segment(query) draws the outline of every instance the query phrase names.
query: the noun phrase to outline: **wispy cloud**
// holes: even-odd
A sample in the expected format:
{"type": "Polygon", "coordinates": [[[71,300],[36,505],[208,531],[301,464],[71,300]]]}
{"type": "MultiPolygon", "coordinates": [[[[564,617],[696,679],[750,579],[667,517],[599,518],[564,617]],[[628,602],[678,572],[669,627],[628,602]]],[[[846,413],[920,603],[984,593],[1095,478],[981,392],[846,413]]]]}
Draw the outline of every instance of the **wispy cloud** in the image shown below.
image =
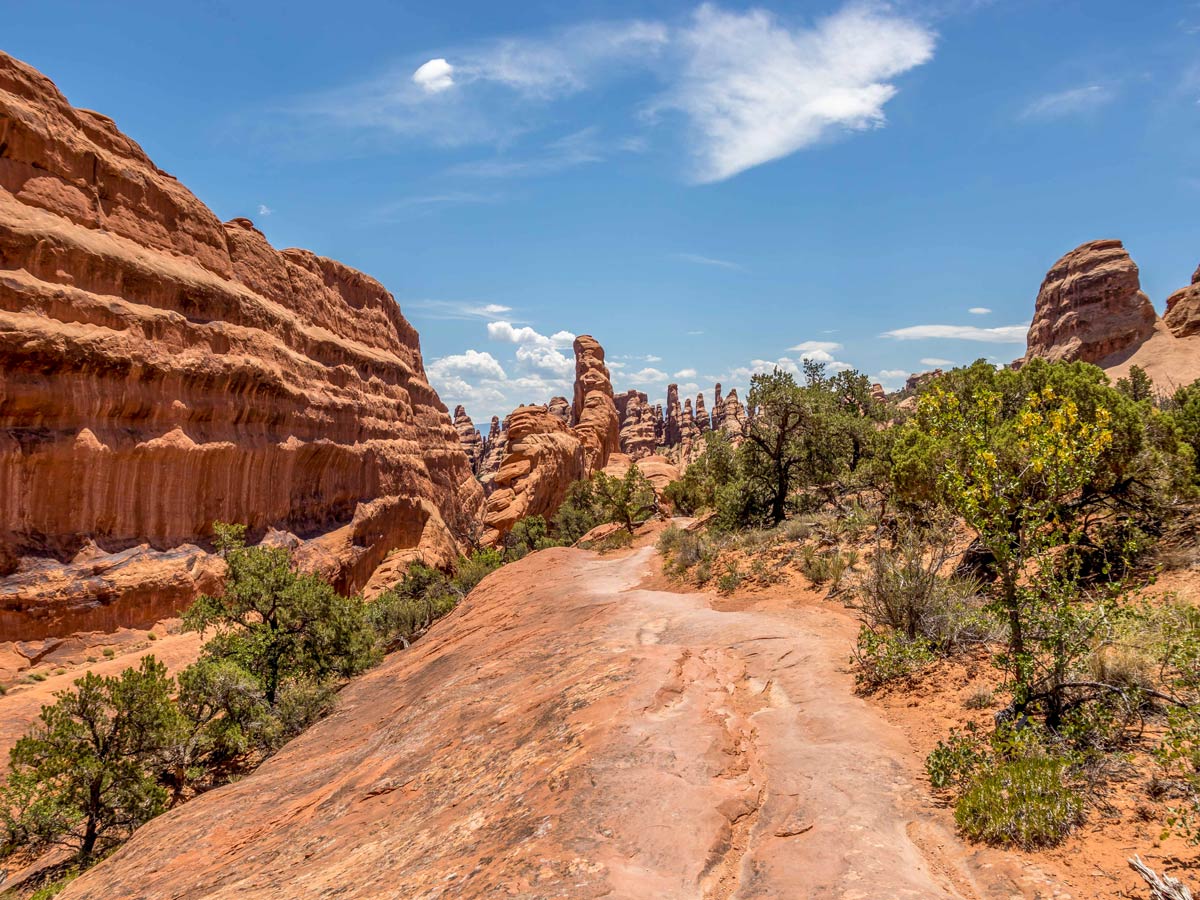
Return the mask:
{"type": "Polygon", "coordinates": [[[954,361],[947,359],[936,357],[927,357],[919,359],[922,365],[938,368],[953,366],[955,365],[954,361]]]}
{"type": "MultiPolygon", "coordinates": [[[[547,123],[567,118],[556,104],[619,79],[637,78],[641,95],[629,109],[642,111],[645,125],[662,126],[663,112],[678,111],[690,128],[697,182],[719,181],[842,132],[876,128],[885,124],[884,107],[897,94],[894,78],[932,59],[936,35],[915,18],[896,13],[881,4],[852,2],[838,11],[809,25],[796,25],[764,10],[726,11],[712,4],[701,5],[686,20],[585,22],[535,35],[501,37],[412,57],[374,78],[301,98],[290,110],[295,120],[356,131],[357,143],[371,143],[364,135],[423,140],[448,148],[484,144],[508,148],[544,131],[547,123]]],[[[643,152],[648,146],[647,132],[613,138],[603,152],[595,142],[580,147],[585,129],[529,155],[463,164],[458,173],[495,177],[523,176],[593,162],[617,152],[643,152]]]]}
{"type": "Polygon", "coordinates": [[[257,208],[258,215],[264,217],[269,217],[273,213],[273,209],[272,209],[265,204],[260,203],[257,208]]]}
{"type": "Polygon", "coordinates": [[[692,253],[679,253],[674,254],[675,258],[685,261],[697,264],[737,271],[744,271],[744,267],[738,263],[723,259],[692,253]]]}
{"type": "Polygon", "coordinates": [[[1089,84],[1046,94],[1032,100],[1021,112],[1020,118],[1024,120],[1055,120],[1091,112],[1113,101],[1116,97],[1116,91],[1110,86],[1102,84],[1089,84]]]}
{"type": "Polygon", "coordinates": [[[986,328],[980,327],[936,324],[912,326],[885,332],[882,336],[899,340],[947,339],[966,340],[980,342],[1021,344],[1025,343],[1030,323],[1024,324],[986,328]]]}
{"type": "Polygon", "coordinates": [[[658,107],[682,109],[691,124],[697,145],[696,180],[706,182],[722,181],[747,169],[794,153],[842,130],[863,130],[884,125],[884,108],[898,90],[889,80],[933,58],[935,35],[916,21],[888,13],[885,8],[859,4],[848,6],[808,28],[789,28],[767,11],[727,12],[707,3],[699,8],[681,38],[687,60],[679,82],[658,107]]]}
{"type": "Polygon", "coordinates": [[[972,307],[968,309],[968,313],[975,315],[987,315],[992,313],[992,309],[985,307],[980,307],[972,307]]]}
{"type": "Polygon", "coordinates": [[[543,150],[525,158],[500,157],[463,163],[454,166],[449,170],[451,174],[490,178],[530,177],[555,173],[581,165],[602,161],[606,156],[597,138],[597,128],[589,127],[572,133],[549,143],[543,150]]]}
{"type": "Polygon", "coordinates": [[[802,353],[810,353],[819,351],[832,352],[842,349],[842,344],[837,342],[829,341],[810,341],[802,342],[792,347],[788,348],[790,351],[802,353]]]}
{"type": "Polygon", "coordinates": [[[444,320],[469,320],[473,319],[496,320],[508,316],[513,310],[509,306],[493,303],[481,303],[470,301],[455,301],[420,299],[402,302],[403,309],[419,309],[426,318],[444,320]]]}

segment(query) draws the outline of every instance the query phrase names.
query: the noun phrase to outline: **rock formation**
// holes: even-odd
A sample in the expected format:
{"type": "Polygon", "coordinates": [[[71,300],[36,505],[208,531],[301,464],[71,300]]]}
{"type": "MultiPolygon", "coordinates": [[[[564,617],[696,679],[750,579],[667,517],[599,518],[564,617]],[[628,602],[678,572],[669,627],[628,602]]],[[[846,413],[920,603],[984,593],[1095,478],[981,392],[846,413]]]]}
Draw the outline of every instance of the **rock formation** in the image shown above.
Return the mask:
{"type": "Polygon", "coordinates": [[[653,454],[657,448],[656,425],[653,411],[649,406],[646,394],[635,390],[631,390],[615,398],[621,422],[619,445],[621,453],[633,459],[639,459],[653,454]]]}
{"type": "Polygon", "coordinates": [[[943,374],[943,370],[939,368],[931,370],[912,374],[906,380],[904,390],[909,393],[916,391],[923,386],[943,374]]]}
{"type": "Polygon", "coordinates": [[[304,250],[275,250],[246,218],[224,223],[101,114],[72,108],[48,78],[0,53],[0,485],[0,533],[6,637],[21,637],[20,620],[41,619],[35,630],[69,626],[70,613],[106,604],[124,625],[139,621],[137,585],[114,591],[113,568],[138,569],[126,551],[137,548],[155,570],[156,604],[180,607],[196,590],[194,545],[203,546],[215,521],[244,522],[255,538],[274,526],[310,538],[327,537],[320,551],[347,589],[358,589],[370,576],[370,561],[390,549],[453,548],[450,536],[431,534],[477,516],[482,498],[449,415],[426,380],[417,335],[383,286],[364,274],[304,250]],[[28,586],[74,565],[86,574],[46,598],[28,586]]]}
{"type": "Polygon", "coordinates": [[[1051,269],[1043,282],[1037,298],[1034,317],[1027,338],[1027,356],[1098,363],[1111,355],[1135,348],[1153,333],[1156,316],[1149,298],[1141,291],[1138,268],[1119,240],[1100,240],[1084,244],[1062,257],[1051,269]]]}
{"type": "Polygon", "coordinates": [[[679,400],[677,384],[669,384],[667,391],[667,400],[663,430],[663,438],[662,442],[665,446],[672,447],[678,446],[681,442],[682,436],[682,411],[679,400]]]}
{"type": "Polygon", "coordinates": [[[711,421],[705,405],[703,394],[698,394],[696,400],[694,409],[695,415],[695,423],[701,435],[711,430],[711,421]]]}
{"type": "Polygon", "coordinates": [[[559,396],[551,398],[549,402],[548,407],[549,411],[569,427],[575,424],[573,418],[573,410],[571,401],[564,397],[559,396]]]}
{"type": "Polygon", "coordinates": [[[1172,294],[1166,303],[1166,314],[1159,320],[1149,299],[1141,290],[1138,268],[1119,240],[1096,240],[1082,245],[1061,258],[1049,271],[1037,296],[1034,317],[1028,334],[1026,359],[1037,357],[1055,360],[1082,360],[1103,367],[1113,380],[1127,375],[1131,366],[1140,366],[1153,379],[1160,390],[1169,391],[1200,376],[1200,270],[1193,274],[1191,284],[1172,294]]]}
{"type": "Polygon", "coordinates": [[[498,417],[492,416],[488,437],[484,440],[484,452],[476,473],[486,495],[490,493],[494,486],[494,478],[500,467],[507,449],[507,430],[508,420],[507,416],[502,426],[498,417]]]}
{"type": "Polygon", "coordinates": [[[484,441],[462,404],[455,407],[453,422],[461,443],[470,463],[473,472],[477,473],[485,451],[484,441]]]}
{"type": "Polygon", "coordinates": [[[506,444],[500,465],[491,480],[483,521],[483,542],[491,544],[498,542],[521,518],[534,515],[551,516],[562,502],[571,483],[604,468],[610,455],[618,450],[620,427],[603,349],[595,339],[585,334],[575,338],[576,374],[572,415],[576,423],[572,428],[547,405],[518,407],[510,416],[505,429],[506,444]]]}
{"type": "Polygon", "coordinates": [[[603,468],[609,455],[619,449],[619,436],[620,426],[614,401],[609,371],[604,361],[604,351],[598,342],[589,335],[579,335],[573,345],[576,362],[573,408],[574,432],[583,443],[586,460],[586,469],[589,474],[603,468]]]}
{"type": "Polygon", "coordinates": [[[741,436],[742,427],[746,417],[746,411],[738,396],[736,388],[730,390],[721,405],[722,409],[719,428],[731,436],[741,436]]]}
{"type": "Polygon", "coordinates": [[[1184,338],[1200,333],[1200,266],[1193,273],[1190,285],[1173,293],[1167,300],[1163,322],[1177,338],[1184,338]]]}

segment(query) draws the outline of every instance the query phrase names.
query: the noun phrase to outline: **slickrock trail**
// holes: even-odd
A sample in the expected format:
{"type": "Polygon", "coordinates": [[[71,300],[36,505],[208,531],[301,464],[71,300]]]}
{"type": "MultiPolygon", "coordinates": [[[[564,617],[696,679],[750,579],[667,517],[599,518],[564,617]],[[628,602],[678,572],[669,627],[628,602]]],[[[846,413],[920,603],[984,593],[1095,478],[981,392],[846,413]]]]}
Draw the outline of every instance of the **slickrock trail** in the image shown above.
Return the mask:
{"type": "Polygon", "coordinates": [[[916,784],[912,752],[901,736],[853,694],[845,663],[854,623],[831,605],[782,599],[733,603],[710,596],[641,589],[655,552],[647,547],[619,557],[562,549],[543,551],[490,575],[465,603],[420,642],[344,690],[338,710],[244,780],[203,796],[144,827],[124,849],[67,888],[65,898],[397,898],[474,897],[571,898],[960,898],[1063,897],[1043,874],[1003,854],[967,850],[949,833],[916,784]]]}

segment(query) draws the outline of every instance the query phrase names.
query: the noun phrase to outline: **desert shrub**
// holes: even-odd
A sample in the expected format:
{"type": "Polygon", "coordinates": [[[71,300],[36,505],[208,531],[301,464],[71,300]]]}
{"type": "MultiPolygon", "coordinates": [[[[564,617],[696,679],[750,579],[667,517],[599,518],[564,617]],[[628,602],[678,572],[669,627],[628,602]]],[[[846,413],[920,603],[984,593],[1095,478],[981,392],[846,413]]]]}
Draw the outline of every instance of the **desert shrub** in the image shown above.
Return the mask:
{"type": "Polygon", "coordinates": [[[978,597],[978,586],[974,581],[942,573],[952,552],[949,540],[935,536],[912,523],[900,526],[892,546],[878,545],[859,587],[861,615],[868,627],[893,629],[911,641],[919,638],[941,651],[950,650],[969,640],[979,638],[986,630],[978,597]]]}
{"type": "Polygon", "coordinates": [[[718,577],[717,584],[719,592],[725,594],[731,593],[738,588],[743,581],[745,576],[741,572],[736,562],[732,561],[726,564],[726,571],[718,577]]]}
{"type": "Polygon", "coordinates": [[[956,824],[969,840],[1030,849],[1056,845],[1082,821],[1086,804],[1079,782],[1080,758],[1052,732],[1044,731],[1026,721],[1003,724],[986,737],[974,723],[939,743],[926,760],[926,771],[934,788],[954,791],[956,824]]]}
{"type": "Polygon", "coordinates": [[[981,710],[991,708],[995,703],[995,694],[990,688],[982,687],[977,689],[965,700],[964,705],[966,709],[981,710]]]}
{"type": "Polygon", "coordinates": [[[718,488],[738,480],[735,451],[728,435],[720,430],[705,434],[705,447],[701,454],[689,464],[682,477],[668,485],[664,490],[664,497],[680,515],[692,515],[702,510],[716,508],[718,488]]]}
{"type": "Polygon", "coordinates": [[[553,532],[562,544],[572,545],[595,527],[603,522],[601,510],[591,480],[578,480],[569,485],[565,498],[553,518],[553,532]]]}
{"type": "MultiPolygon", "coordinates": [[[[503,540],[503,558],[496,559],[490,555],[480,557],[479,562],[497,567],[505,560],[512,561],[522,558],[532,552],[554,546],[560,545],[563,541],[550,537],[549,528],[543,516],[535,515],[525,517],[517,521],[503,540]]],[[[564,514],[560,508],[560,512],[568,521],[573,514],[570,510],[564,514]]],[[[583,522],[572,521],[569,526],[573,528],[583,522]]],[[[489,554],[487,550],[477,551],[476,555],[489,554]]],[[[579,536],[575,536],[566,542],[573,543],[579,536]]]]}
{"type": "Polygon", "coordinates": [[[246,547],[243,527],[217,525],[217,543],[228,569],[223,591],[219,596],[201,595],[184,615],[184,629],[212,634],[202,652],[204,659],[229,659],[246,669],[261,685],[267,703],[274,705],[281,686],[291,679],[348,677],[366,669],[377,660],[376,637],[369,625],[361,598],[343,597],[319,576],[295,572],[286,548],[246,547]]]}
{"type": "Polygon", "coordinates": [[[0,797],[0,818],[6,836],[4,850],[11,852],[19,847],[34,852],[56,846],[71,847],[85,864],[124,840],[135,828],[164,811],[169,796],[156,777],[159,765],[177,727],[178,712],[171,700],[172,683],[163,665],[147,655],[137,669],[129,668],[116,677],[101,677],[88,673],[74,682],[74,689],[56,693],[56,702],[42,708],[37,725],[16,743],[10,754],[10,771],[0,797]]]}
{"type": "Polygon", "coordinates": [[[506,559],[497,549],[480,549],[459,560],[450,583],[456,593],[463,597],[470,593],[487,575],[501,567],[506,559]]]}
{"type": "Polygon", "coordinates": [[[1070,766],[1064,759],[1048,756],[1029,756],[1002,761],[973,780],[955,804],[955,820],[962,833],[970,840],[1030,850],[1057,845],[1083,820],[1085,800],[1079,790],[1070,784],[1070,766]]]}
{"type": "MultiPolygon", "coordinates": [[[[835,548],[822,550],[808,545],[801,549],[800,563],[801,569],[813,584],[817,586],[828,584],[830,593],[836,593],[840,588],[842,578],[852,563],[852,558],[835,548]]],[[[856,553],[853,559],[857,559],[856,553]]]]}
{"type": "Polygon", "coordinates": [[[931,663],[936,655],[930,645],[922,638],[909,639],[899,632],[887,630],[875,630],[864,625],[860,628],[851,660],[856,664],[855,679],[857,688],[864,692],[873,691],[891,682],[911,676],[931,663]]]}
{"type": "Polygon", "coordinates": [[[602,522],[612,522],[620,525],[632,534],[636,525],[647,520],[657,512],[658,508],[653,485],[636,464],[631,464],[622,477],[616,478],[601,472],[596,473],[592,480],[592,490],[602,522]]]}
{"type": "Polygon", "coordinates": [[[683,537],[687,532],[675,525],[671,524],[661,532],[656,543],[657,550],[665,557],[669,557],[675,554],[678,550],[683,537]]]}

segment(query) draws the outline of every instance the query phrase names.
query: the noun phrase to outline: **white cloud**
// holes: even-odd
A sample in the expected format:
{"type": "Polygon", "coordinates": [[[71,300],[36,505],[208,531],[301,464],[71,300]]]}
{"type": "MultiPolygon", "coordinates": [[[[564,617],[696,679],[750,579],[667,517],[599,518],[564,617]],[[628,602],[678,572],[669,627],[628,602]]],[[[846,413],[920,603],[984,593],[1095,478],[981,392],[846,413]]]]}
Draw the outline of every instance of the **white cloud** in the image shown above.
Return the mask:
{"type": "Polygon", "coordinates": [[[1019,117],[1025,120],[1054,120],[1087,113],[1100,108],[1115,99],[1116,93],[1111,87],[1100,84],[1091,84],[1057,92],[1049,93],[1035,99],[1026,106],[1019,117]]]}
{"type": "Polygon", "coordinates": [[[503,320],[490,321],[487,326],[488,337],[493,340],[502,341],[522,345],[527,345],[553,349],[563,348],[572,345],[576,335],[566,331],[559,331],[550,336],[543,335],[529,326],[514,327],[511,322],[503,320]]]}
{"type": "Polygon", "coordinates": [[[273,212],[273,210],[265,204],[258,204],[258,214],[263,217],[269,217],[273,212]]]}
{"type": "Polygon", "coordinates": [[[554,347],[548,347],[535,345],[521,345],[516,352],[516,359],[521,362],[531,367],[564,376],[574,371],[574,362],[554,347]]]}
{"type": "Polygon", "coordinates": [[[668,381],[668,373],[652,367],[646,367],[636,372],[632,373],[627,376],[629,380],[636,384],[642,384],[668,381]]]}
{"type": "Polygon", "coordinates": [[[831,341],[805,341],[787,349],[792,352],[807,353],[822,351],[829,353],[842,349],[842,344],[831,341]]]}
{"type": "Polygon", "coordinates": [[[968,313],[975,315],[987,315],[992,313],[992,309],[985,307],[972,307],[968,309],[968,313]]]}
{"type": "Polygon", "coordinates": [[[1022,344],[1026,341],[1029,325],[1026,324],[985,328],[970,326],[942,325],[917,325],[886,332],[881,336],[902,340],[943,339],[967,340],[980,342],[1022,344]]]}
{"type": "Polygon", "coordinates": [[[936,368],[951,367],[955,365],[954,361],[936,357],[927,357],[919,359],[922,365],[936,368]]]}
{"type": "Polygon", "coordinates": [[[691,253],[677,253],[675,255],[678,259],[702,265],[740,271],[744,270],[742,265],[728,260],[691,253]]]}
{"type": "Polygon", "coordinates": [[[690,336],[694,336],[703,335],[705,332],[702,330],[690,330],[685,333],[690,336]]]}
{"type": "Polygon", "coordinates": [[[690,368],[686,368],[674,373],[673,377],[680,379],[691,379],[697,377],[697,370],[690,368]]]}
{"type": "Polygon", "coordinates": [[[428,93],[439,93],[453,87],[455,83],[453,76],[454,67],[443,58],[435,58],[428,61],[417,68],[411,77],[412,81],[428,93]]]}
{"type": "Polygon", "coordinates": [[[441,378],[454,375],[461,376],[470,375],[497,380],[504,380],[507,376],[501,364],[490,353],[469,349],[462,353],[442,357],[429,364],[426,371],[432,376],[441,378]]]}
{"type": "Polygon", "coordinates": [[[907,379],[911,373],[903,369],[885,369],[869,377],[871,381],[880,384],[886,388],[893,389],[900,387],[907,379]]]}
{"type": "Polygon", "coordinates": [[[696,178],[703,183],[724,180],[754,166],[786,156],[840,130],[864,130],[885,124],[883,107],[898,91],[888,80],[932,59],[936,36],[921,24],[888,12],[882,7],[852,4],[806,28],[790,29],[767,11],[727,12],[706,3],[697,10],[682,40],[687,59],[680,81],[660,106],[682,109],[695,132],[699,158],[696,178]]]}
{"type": "Polygon", "coordinates": [[[649,354],[641,358],[646,362],[650,363],[654,363],[661,362],[662,358],[656,355],[649,354]]]}

